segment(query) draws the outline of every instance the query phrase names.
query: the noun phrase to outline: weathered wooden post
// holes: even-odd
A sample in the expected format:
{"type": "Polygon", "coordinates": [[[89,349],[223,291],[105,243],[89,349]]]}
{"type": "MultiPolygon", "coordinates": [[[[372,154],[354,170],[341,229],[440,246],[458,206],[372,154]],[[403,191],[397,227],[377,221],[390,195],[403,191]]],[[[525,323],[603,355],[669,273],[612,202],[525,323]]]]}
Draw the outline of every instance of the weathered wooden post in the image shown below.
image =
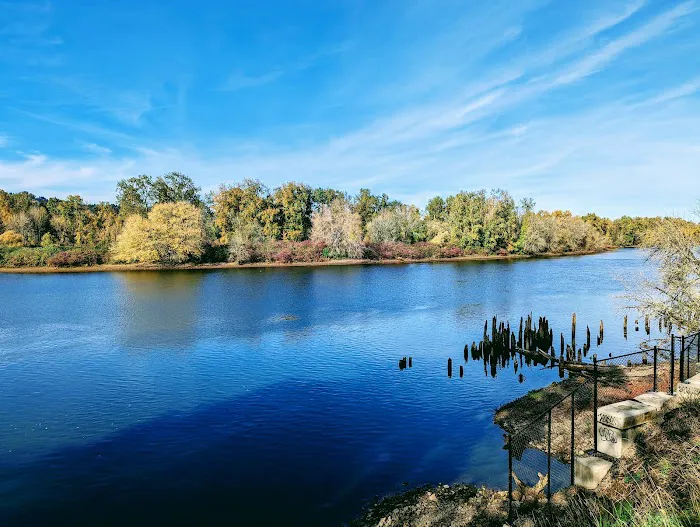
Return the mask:
{"type": "Polygon", "coordinates": [[[589,326],[586,326],[586,336],[587,334],[586,343],[587,347],[591,348],[590,347],[591,335],[589,326]]]}
{"type": "Polygon", "coordinates": [[[572,313],[572,346],[575,350],[576,332],[576,313],[572,313]]]}
{"type": "Polygon", "coordinates": [[[657,393],[657,374],[658,362],[657,364],[658,358],[658,347],[654,345],[653,364],[653,391],[657,393]]]}
{"type": "Polygon", "coordinates": [[[412,357],[409,357],[409,368],[412,368],[412,357]]]}
{"type": "Polygon", "coordinates": [[[520,324],[518,336],[518,347],[522,349],[523,347],[523,317],[521,317],[520,322],[520,324]]]}
{"type": "Polygon", "coordinates": [[[565,344],[563,333],[561,333],[561,352],[562,356],[564,354],[565,344]]]}
{"type": "Polygon", "coordinates": [[[448,358],[447,370],[448,372],[448,377],[451,377],[452,375],[452,359],[450,358],[448,358]]]}
{"type": "Polygon", "coordinates": [[[460,365],[460,378],[463,378],[464,374],[464,369],[463,365],[460,365]]]}

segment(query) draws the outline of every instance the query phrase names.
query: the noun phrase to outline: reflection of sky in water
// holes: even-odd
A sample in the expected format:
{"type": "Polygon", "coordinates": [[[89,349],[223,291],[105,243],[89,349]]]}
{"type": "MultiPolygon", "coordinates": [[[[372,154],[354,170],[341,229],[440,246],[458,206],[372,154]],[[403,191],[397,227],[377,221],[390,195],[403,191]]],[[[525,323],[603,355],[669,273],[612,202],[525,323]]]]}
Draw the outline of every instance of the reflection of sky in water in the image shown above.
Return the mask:
{"type": "Polygon", "coordinates": [[[273,498],[287,514],[285,521],[304,518],[308,525],[328,525],[348,516],[373,495],[402,489],[401,482],[415,483],[461,481],[505,486],[507,461],[501,430],[491,423],[495,407],[558,378],[556,370],[525,368],[523,385],[510,366],[492,378],[481,363],[467,362],[464,379],[446,377],[446,362],[450,356],[458,373],[465,343],[481,340],[484,320],[494,315],[515,325],[527,313],[547,316],[555,334],[570,334],[571,312],[578,313],[579,342],[584,342],[587,323],[594,335],[601,317],[606,323],[606,339],[598,354],[631,352],[643,332],[632,332],[625,342],[615,298],[621,287],[614,275],[633,276],[643,263],[635,251],[620,251],[591,257],[542,260],[415,265],[20,276],[0,275],[0,424],[0,494],[6,503],[68,500],[87,511],[87,502],[125,514],[147,503],[160,503],[177,518],[192,500],[212,514],[229,506],[275,516],[267,505],[273,498]],[[398,359],[413,356],[413,368],[399,372],[398,359]],[[111,502],[128,493],[128,507],[111,502]]]}

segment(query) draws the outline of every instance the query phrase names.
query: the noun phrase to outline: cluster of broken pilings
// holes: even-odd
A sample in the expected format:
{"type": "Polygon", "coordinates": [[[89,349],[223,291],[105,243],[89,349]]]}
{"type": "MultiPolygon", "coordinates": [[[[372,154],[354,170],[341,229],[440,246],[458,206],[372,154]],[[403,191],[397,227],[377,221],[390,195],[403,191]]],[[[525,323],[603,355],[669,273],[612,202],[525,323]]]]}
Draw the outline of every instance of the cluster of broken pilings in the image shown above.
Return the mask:
{"type": "MultiPolygon", "coordinates": [[[[485,374],[495,377],[498,367],[505,368],[512,360],[515,373],[524,365],[546,365],[549,361],[545,355],[537,352],[552,349],[553,333],[546,318],[540,316],[535,329],[533,317],[529,315],[526,319],[521,318],[517,336],[508,323],[498,321],[497,317],[493,317],[489,328],[489,321],[485,321],[483,338],[481,342],[464,345],[464,359],[466,363],[470,359],[476,361],[483,361],[485,374]],[[534,352],[531,354],[523,354],[522,350],[534,352]]],[[[452,374],[452,360],[448,359],[448,376],[452,374]]]]}

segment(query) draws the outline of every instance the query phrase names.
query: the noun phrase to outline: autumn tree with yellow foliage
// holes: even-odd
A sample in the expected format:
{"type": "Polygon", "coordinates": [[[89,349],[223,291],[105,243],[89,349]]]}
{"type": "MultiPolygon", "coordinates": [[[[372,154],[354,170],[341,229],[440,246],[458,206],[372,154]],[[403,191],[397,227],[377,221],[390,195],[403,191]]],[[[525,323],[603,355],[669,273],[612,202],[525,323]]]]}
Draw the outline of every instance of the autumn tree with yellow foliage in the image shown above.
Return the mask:
{"type": "Polygon", "coordinates": [[[201,209],[187,202],[156,204],[145,218],[137,214],[131,216],[127,219],[123,229],[117,238],[112,255],[114,261],[128,263],[152,263],[177,264],[198,259],[203,255],[206,238],[201,209]]]}

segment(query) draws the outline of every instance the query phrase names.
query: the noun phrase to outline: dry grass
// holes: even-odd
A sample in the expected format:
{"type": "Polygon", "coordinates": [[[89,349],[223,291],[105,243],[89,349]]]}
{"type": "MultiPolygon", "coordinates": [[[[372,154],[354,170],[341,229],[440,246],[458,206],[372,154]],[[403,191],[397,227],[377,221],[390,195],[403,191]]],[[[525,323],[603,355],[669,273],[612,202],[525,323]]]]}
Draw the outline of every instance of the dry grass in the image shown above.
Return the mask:
{"type": "Polygon", "coordinates": [[[636,454],[624,458],[618,462],[597,493],[574,491],[564,499],[560,499],[552,505],[551,512],[542,507],[520,510],[518,519],[513,525],[539,527],[570,527],[586,525],[598,527],[687,527],[700,525],[700,400],[682,402],[678,408],[668,412],[661,423],[646,425],[644,433],[635,439],[636,454]]]}

